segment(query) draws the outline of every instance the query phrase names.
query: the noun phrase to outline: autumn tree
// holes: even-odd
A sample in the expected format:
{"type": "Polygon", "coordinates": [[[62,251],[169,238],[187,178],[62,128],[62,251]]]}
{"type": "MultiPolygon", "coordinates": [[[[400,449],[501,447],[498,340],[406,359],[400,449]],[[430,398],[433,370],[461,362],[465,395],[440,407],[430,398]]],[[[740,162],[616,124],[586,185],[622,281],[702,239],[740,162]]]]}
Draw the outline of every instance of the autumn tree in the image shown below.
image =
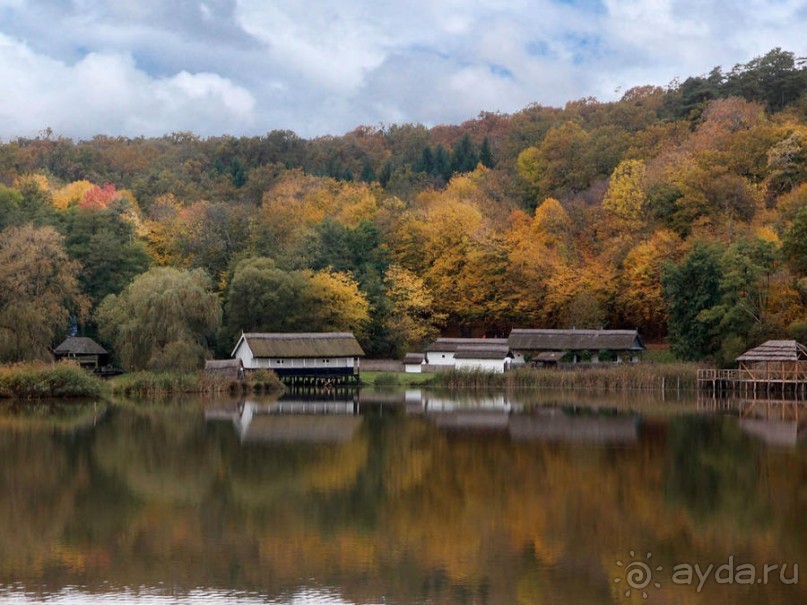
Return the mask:
{"type": "Polygon", "coordinates": [[[218,298],[212,291],[212,283],[208,275],[201,269],[187,271],[162,267],[152,269],[138,277],[118,295],[112,294],[104,299],[95,314],[101,338],[111,345],[115,354],[125,368],[132,370],[155,369],[175,369],[190,370],[199,368],[208,352],[208,344],[220,326],[221,310],[218,298]]]}
{"type": "Polygon", "coordinates": [[[387,290],[386,295],[390,302],[391,307],[387,323],[390,334],[390,340],[394,341],[396,352],[400,354],[411,349],[419,349],[439,335],[439,328],[446,317],[436,311],[434,297],[420,277],[396,263],[389,267],[384,279],[387,290]]]}
{"type": "Polygon", "coordinates": [[[71,317],[82,319],[89,303],[80,290],[78,278],[81,266],[78,262],[71,260],[65,250],[63,237],[50,227],[36,227],[26,225],[21,227],[10,227],[0,233],[0,360],[7,362],[48,358],[49,348],[58,343],[54,341],[64,335],[71,317]]]}
{"type": "Polygon", "coordinates": [[[602,206],[616,217],[623,224],[630,228],[636,228],[643,218],[646,201],[644,178],[645,178],[645,164],[640,160],[624,160],[617,167],[612,174],[606,194],[603,200],[602,206]]]}
{"type": "Polygon", "coordinates": [[[628,254],[623,264],[621,287],[617,299],[621,312],[627,322],[634,326],[641,328],[644,334],[658,336],[662,335],[666,332],[667,306],[662,285],[662,277],[664,264],[675,260],[680,243],[680,239],[670,231],[657,231],[651,238],[636,245],[628,254]]]}

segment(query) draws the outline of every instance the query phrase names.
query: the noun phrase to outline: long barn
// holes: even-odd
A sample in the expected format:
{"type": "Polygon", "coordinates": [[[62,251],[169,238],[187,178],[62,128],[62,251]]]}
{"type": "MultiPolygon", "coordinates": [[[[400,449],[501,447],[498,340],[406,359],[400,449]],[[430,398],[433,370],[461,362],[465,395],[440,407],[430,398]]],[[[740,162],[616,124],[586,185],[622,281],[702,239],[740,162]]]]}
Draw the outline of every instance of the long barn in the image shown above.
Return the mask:
{"type": "Polygon", "coordinates": [[[352,333],[335,332],[333,333],[245,333],[241,335],[231,355],[234,359],[240,359],[246,372],[262,369],[272,370],[285,382],[298,383],[317,382],[340,383],[358,382],[359,374],[359,359],[364,356],[364,352],[352,333]]]}

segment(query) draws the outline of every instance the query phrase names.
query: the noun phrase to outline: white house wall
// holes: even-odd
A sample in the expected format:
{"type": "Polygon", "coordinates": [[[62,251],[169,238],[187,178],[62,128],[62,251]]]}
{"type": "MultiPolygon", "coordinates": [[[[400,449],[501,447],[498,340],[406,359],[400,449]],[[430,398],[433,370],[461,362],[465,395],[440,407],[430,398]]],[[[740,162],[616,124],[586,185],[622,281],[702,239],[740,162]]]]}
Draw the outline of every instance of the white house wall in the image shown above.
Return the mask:
{"type": "Polygon", "coordinates": [[[505,361],[502,359],[457,359],[455,362],[455,368],[459,370],[473,370],[500,373],[504,372],[505,361]]]}
{"type": "Polygon", "coordinates": [[[427,352],[428,365],[440,365],[455,366],[454,352],[446,351],[439,351],[435,352],[427,352]]]}
{"type": "Polygon", "coordinates": [[[302,369],[357,368],[359,362],[352,357],[324,358],[255,358],[246,340],[243,340],[234,353],[234,358],[241,359],[245,370],[270,369],[302,369]]]}

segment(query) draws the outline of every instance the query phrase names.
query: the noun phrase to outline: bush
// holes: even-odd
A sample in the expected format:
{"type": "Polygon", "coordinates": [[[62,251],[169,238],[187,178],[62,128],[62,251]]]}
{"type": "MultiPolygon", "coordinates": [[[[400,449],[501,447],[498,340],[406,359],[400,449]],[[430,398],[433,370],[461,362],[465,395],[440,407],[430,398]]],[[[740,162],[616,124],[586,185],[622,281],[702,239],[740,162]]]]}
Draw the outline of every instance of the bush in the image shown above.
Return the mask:
{"type": "Polygon", "coordinates": [[[105,386],[101,380],[76,366],[67,364],[48,365],[42,364],[24,364],[0,368],[0,397],[27,399],[54,398],[100,398],[104,396],[105,386]]]}
{"type": "Polygon", "coordinates": [[[378,375],[373,382],[374,386],[383,387],[391,387],[400,384],[400,378],[397,374],[389,372],[385,372],[378,375]]]}

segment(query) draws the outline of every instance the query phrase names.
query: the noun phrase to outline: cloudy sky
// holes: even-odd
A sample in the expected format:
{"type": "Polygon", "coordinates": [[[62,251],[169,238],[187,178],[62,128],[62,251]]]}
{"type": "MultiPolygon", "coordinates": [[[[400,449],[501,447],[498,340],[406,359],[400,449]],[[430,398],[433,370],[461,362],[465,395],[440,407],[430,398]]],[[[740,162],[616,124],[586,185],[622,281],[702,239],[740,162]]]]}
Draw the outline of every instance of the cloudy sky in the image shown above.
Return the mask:
{"type": "Polygon", "coordinates": [[[588,95],[611,101],[633,86],[648,84],[666,85],[675,78],[704,74],[717,64],[728,69],[777,47],[807,56],[807,0],[372,0],[59,0],[0,0],[0,137],[35,136],[49,126],[56,134],[81,139],[96,135],[153,136],[188,130],[202,136],[262,134],[275,129],[290,129],[304,137],[346,133],[357,126],[415,122],[426,124],[459,123],[484,111],[514,112],[532,103],[557,106],[588,95]]]}

